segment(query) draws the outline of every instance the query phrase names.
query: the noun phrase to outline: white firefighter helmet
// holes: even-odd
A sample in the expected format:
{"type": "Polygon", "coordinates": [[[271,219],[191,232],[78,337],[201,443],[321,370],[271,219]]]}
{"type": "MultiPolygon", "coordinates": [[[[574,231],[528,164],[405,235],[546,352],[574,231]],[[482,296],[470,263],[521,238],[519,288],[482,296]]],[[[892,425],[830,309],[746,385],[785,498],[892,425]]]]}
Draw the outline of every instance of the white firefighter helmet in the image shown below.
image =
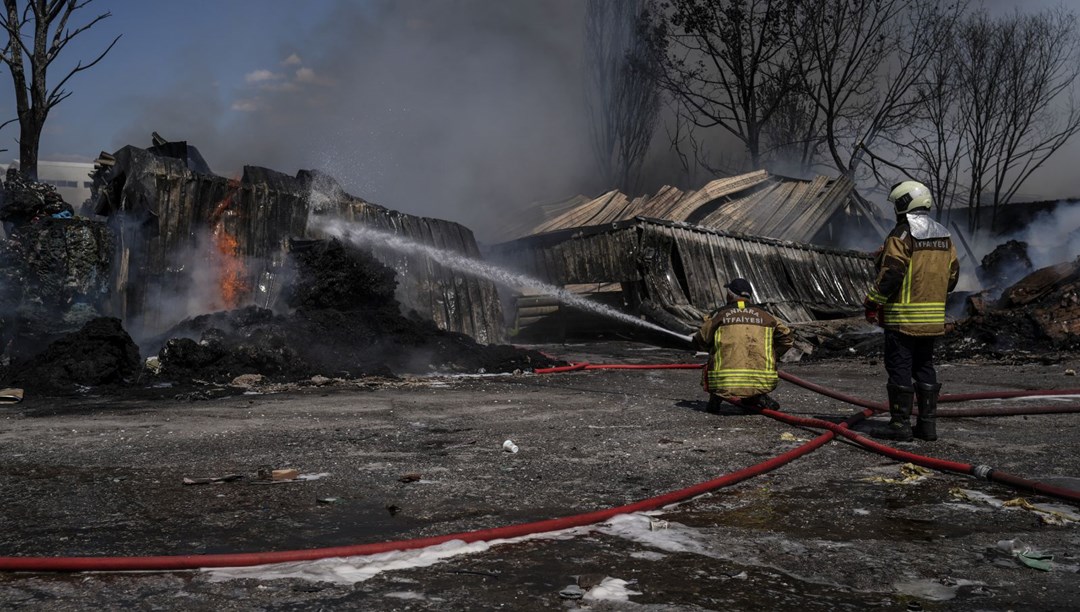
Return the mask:
{"type": "Polygon", "coordinates": [[[932,205],[932,198],[928,188],[920,182],[908,180],[894,185],[888,197],[888,201],[893,204],[897,215],[904,214],[919,209],[930,209],[932,205]]]}

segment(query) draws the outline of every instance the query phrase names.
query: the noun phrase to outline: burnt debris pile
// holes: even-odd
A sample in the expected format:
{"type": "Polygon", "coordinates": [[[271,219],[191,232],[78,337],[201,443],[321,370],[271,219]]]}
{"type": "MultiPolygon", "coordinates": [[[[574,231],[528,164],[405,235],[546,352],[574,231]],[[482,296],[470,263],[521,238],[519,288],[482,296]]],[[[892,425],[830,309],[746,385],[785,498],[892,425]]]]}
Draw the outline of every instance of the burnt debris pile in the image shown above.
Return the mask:
{"type": "Polygon", "coordinates": [[[976,270],[976,274],[984,291],[996,294],[1016,280],[1029,274],[1035,269],[1028,253],[1028,243],[1015,240],[1008,240],[998,246],[982,258],[980,265],[976,270]]]}
{"type": "Polygon", "coordinates": [[[1080,259],[1036,270],[1002,291],[1000,298],[994,300],[986,299],[985,293],[969,297],[967,317],[960,320],[943,341],[944,356],[964,358],[978,354],[997,358],[1020,357],[1027,353],[1038,359],[1054,358],[1055,353],[1080,350],[1080,259]]]}
{"type": "Polygon", "coordinates": [[[13,364],[5,377],[6,383],[42,395],[64,395],[76,392],[82,388],[112,385],[124,385],[137,379],[142,366],[138,348],[123,328],[119,319],[107,317],[101,317],[90,320],[78,330],[64,336],[53,342],[43,351],[24,361],[13,364]]]}
{"type": "Polygon", "coordinates": [[[1,195],[0,215],[8,239],[0,241],[0,331],[4,356],[14,360],[25,360],[52,341],[78,330],[88,322],[107,313],[111,286],[110,275],[114,243],[112,233],[103,222],[71,216],[71,209],[51,186],[28,180],[15,170],[9,170],[1,195]]]}
{"type": "Polygon", "coordinates": [[[540,353],[508,346],[482,345],[464,334],[439,330],[434,323],[412,312],[404,316],[395,295],[395,273],[369,253],[332,240],[293,241],[290,249],[294,270],[284,298],[292,311],[283,315],[255,306],[198,316],[184,321],[145,348],[152,350],[159,344],[160,378],[178,382],[206,381],[224,384],[244,374],[259,374],[273,381],[297,381],[315,376],[344,377],[441,372],[454,373],[509,372],[548,366],[556,363],[540,353]]]}

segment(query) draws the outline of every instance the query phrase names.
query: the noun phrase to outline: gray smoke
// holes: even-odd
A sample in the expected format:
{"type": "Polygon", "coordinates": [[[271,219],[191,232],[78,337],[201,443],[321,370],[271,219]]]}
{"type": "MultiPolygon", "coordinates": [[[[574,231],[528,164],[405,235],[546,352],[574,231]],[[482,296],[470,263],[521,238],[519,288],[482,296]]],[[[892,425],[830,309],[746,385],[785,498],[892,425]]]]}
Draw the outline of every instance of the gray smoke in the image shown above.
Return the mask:
{"type": "MultiPolygon", "coordinates": [[[[1063,201],[1051,210],[1038,213],[1028,224],[1014,232],[1001,235],[979,234],[973,242],[972,247],[975,255],[979,261],[998,246],[1010,240],[1016,240],[1027,244],[1027,254],[1035,270],[1060,263],[1073,261],[1080,257],[1080,201],[1063,201]]],[[[1026,267],[1017,265],[1003,273],[1006,280],[998,290],[1002,290],[1021,279],[1030,272],[1026,267]]],[[[973,289],[978,288],[978,281],[974,279],[974,274],[963,279],[974,285],[973,289]]],[[[996,292],[992,297],[998,297],[996,292]]]]}
{"type": "Polygon", "coordinates": [[[582,88],[582,42],[583,4],[577,0],[484,2],[479,0],[424,2],[381,0],[367,3],[340,3],[332,17],[314,32],[301,32],[281,48],[277,65],[253,66],[231,109],[217,108],[222,95],[199,81],[195,62],[177,79],[180,86],[160,100],[141,100],[140,113],[113,144],[146,146],[151,130],[173,140],[186,140],[200,148],[217,174],[235,175],[244,164],[264,166],[290,174],[301,168],[316,168],[336,177],[351,194],[405,212],[460,221],[483,235],[493,233],[524,204],[594,190],[582,88]]]}

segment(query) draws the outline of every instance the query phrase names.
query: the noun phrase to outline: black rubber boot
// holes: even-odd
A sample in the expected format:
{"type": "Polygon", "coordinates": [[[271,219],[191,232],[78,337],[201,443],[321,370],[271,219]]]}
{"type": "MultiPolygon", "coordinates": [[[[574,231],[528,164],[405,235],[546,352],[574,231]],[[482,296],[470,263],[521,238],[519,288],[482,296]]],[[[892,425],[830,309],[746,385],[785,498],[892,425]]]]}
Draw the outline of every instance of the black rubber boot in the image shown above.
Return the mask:
{"type": "Polygon", "coordinates": [[[706,407],[706,412],[713,414],[719,414],[722,410],[723,399],[714,394],[710,394],[708,403],[706,407]]]}
{"type": "Polygon", "coordinates": [[[913,432],[910,422],[910,418],[913,406],[915,392],[914,388],[887,384],[890,417],[888,439],[900,441],[913,441],[913,432]]]}
{"type": "Polygon", "coordinates": [[[915,387],[918,406],[918,412],[916,424],[913,430],[914,437],[928,441],[937,441],[936,426],[936,409],[941,384],[932,384],[916,383],[915,387]]]}
{"type": "Polygon", "coordinates": [[[753,403],[750,405],[755,408],[762,409],[779,410],[781,405],[776,400],[766,393],[753,397],[753,403]]]}

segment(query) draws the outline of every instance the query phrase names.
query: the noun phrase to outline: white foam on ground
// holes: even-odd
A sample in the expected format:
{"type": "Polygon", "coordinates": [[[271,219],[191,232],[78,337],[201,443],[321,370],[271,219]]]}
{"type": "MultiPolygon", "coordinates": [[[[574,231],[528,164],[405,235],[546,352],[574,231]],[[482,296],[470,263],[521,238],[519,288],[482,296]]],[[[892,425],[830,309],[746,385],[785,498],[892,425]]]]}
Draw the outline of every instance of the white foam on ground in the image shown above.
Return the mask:
{"type": "Polygon", "coordinates": [[[582,599],[588,601],[615,601],[624,602],[629,601],[629,596],[641,595],[641,592],[634,591],[629,588],[629,583],[625,580],[609,577],[605,577],[600,583],[585,593],[582,599]]]}
{"type": "Polygon", "coordinates": [[[644,514],[617,515],[597,528],[597,532],[636,542],[666,552],[686,552],[714,558],[724,558],[709,549],[702,534],[698,531],[678,523],[668,522],[666,529],[653,530],[651,517],[644,514]]]}
{"type": "Polygon", "coordinates": [[[453,540],[425,548],[351,557],[338,557],[315,560],[233,568],[206,568],[211,583],[237,579],[269,580],[295,578],[316,582],[329,582],[337,584],[353,584],[365,581],[383,572],[431,566],[460,555],[480,553],[498,545],[544,539],[569,539],[588,531],[587,527],[536,534],[514,538],[468,543],[461,540],[453,540]]]}

